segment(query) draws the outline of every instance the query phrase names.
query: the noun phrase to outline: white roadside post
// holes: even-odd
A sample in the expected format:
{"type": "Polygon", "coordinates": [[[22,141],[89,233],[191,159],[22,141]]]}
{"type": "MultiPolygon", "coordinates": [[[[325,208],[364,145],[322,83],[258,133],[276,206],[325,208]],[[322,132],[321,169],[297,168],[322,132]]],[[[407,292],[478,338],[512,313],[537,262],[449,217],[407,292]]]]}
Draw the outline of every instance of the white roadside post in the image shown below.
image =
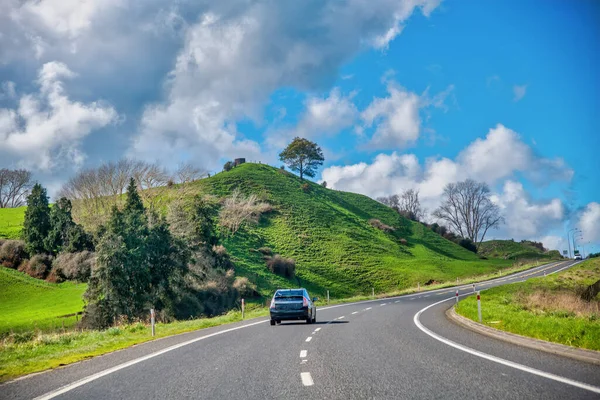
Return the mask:
{"type": "Polygon", "coordinates": [[[242,320],[244,319],[245,307],[245,302],[243,298],[241,300],[241,306],[242,316],[242,320]]]}
{"type": "Polygon", "coordinates": [[[473,293],[477,292],[476,291],[475,286],[474,282],[472,286],[473,286],[473,293]]]}
{"type": "Polygon", "coordinates": [[[327,303],[328,305],[330,301],[329,290],[327,290],[327,303]]]}
{"type": "Polygon", "coordinates": [[[420,282],[418,282],[418,292],[420,292],[420,282]]]}
{"type": "Polygon", "coordinates": [[[477,292],[477,299],[478,317],[480,324],[482,321],[481,303],[480,298],[480,292],[477,292]]]}
{"type": "Polygon", "coordinates": [[[459,292],[460,291],[456,290],[456,298],[455,296],[456,300],[456,304],[458,304],[459,300],[459,292]]]}
{"type": "Polygon", "coordinates": [[[373,287],[372,290],[372,298],[375,298],[374,289],[373,287]]]}
{"type": "Polygon", "coordinates": [[[156,336],[155,335],[155,311],[153,308],[150,310],[151,316],[151,329],[152,337],[156,336]]]}

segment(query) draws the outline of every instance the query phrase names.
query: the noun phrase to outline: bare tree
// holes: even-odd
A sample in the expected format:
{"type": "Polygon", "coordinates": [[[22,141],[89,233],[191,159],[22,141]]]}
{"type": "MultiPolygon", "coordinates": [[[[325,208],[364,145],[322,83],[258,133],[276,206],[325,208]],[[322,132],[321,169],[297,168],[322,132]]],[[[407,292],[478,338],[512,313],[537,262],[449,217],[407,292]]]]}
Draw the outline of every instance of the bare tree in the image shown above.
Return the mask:
{"type": "Polygon", "coordinates": [[[175,174],[177,179],[177,183],[184,184],[190,183],[194,181],[202,178],[207,175],[207,171],[194,165],[191,163],[183,163],[185,164],[180,164],[175,174]]]}
{"type": "Polygon", "coordinates": [[[10,208],[19,207],[25,204],[26,198],[33,184],[31,180],[32,176],[31,172],[23,169],[11,170],[5,168],[0,170],[0,208],[10,208]]]}
{"type": "Polygon", "coordinates": [[[400,197],[400,202],[399,207],[400,213],[404,215],[408,218],[413,220],[418,221],[423,217],[423,211],[420,204],[419,195],[419,191],[412,189],[410,189],[403,192],[400,197]]]}
{"type": "Polygon", "coordinates": [[[378,197],[376,200],[381,203],[397,211],[399,211],[400,207],[400,199],[398,195],[392,195],[388,196],[378,197]]]}
{"type": "Polygon", "coordinates": [[[480,183],[469,179],[462,182],[448,184],[444,189],[442,205],[434,211],[433,216],[448,223],[450,227],[463,237],[469,239],[478,246],[483,240],[487,232],[491,228],[496,228],[503,222],[503,218],[500,214],[499,207],[490,200],[490,192],[489,187],[484,183],[480,183]]]}

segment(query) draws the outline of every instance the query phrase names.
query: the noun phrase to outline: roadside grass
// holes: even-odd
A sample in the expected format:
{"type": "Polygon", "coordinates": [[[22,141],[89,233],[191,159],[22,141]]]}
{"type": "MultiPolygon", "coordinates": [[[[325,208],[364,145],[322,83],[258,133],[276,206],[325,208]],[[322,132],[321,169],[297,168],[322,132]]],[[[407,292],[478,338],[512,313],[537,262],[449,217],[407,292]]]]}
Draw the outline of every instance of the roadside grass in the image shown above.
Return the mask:
{"type": "MultiPolygon", "coordinates": [[[[600,297],[598,296],[589,303],[581,300],[579,295],[583,289],[600,279],[600,259],[590,259],[577,266],[559,273],[522,282],[489,289],[482,292],[481,297],[483,323],[488,326],[525,336],[576,347],[600,351],[600,297]]],[[[472,296],[459,302],[456,308],[457,313],[478,322],[476,299],[472,296]]]]}
{"type": "Polygon", "coordinates": [[[516,242],[512,240],[489,240],[481,243],[479,247],[478,253],[487,257],[492,258],[513,259],[511,260],[522,259],[535,259],[546,260],[554,257],[557,253],[553,252],[545,252],[528,243],[516,242]]]}
{"type": "MultiPolygon", "coordinates": [[[[64,332],[45,333],[39,330],[6,335],[0,342],[0,383],[23,375],[55,368],[152,340],[149,324],[142,322],[133,324],[118,326],[102,331],[81,331],[75,330],[64,332]]],[[[241,321],[241,311],[235,310],[221,316],[168,323],[160,323],[156,325],[156,338],[164,337],[220,325],[241,321]]],[[[246,321],[253,318],[268,316],[268,309],[261,300],[248,301],[245,316],[246,321]]],[[[382,293],[376,293],[375,298],[380,299],[420,292],[416,286],[406,289],[382,293]]],[[[370,295],[359,295],[346,298],[330,298],[330,305],[341,304],[374,299],[370,295]]],[[[495,273],[459,280],[459,285],[496,278],[500,275],[495,273]]],[[[421,292],[449,287],[456,285],[455,281],[421,287],[421,292]]],[[[536,266],[531,264],[519,266],[503,272],[503,276],[536,266]]],[[[318,306],[326,306],[325,297],[316,302],[318,306]]]]}
{"type": "Polygon", "coordinates": [[[58,318],[58,317],[79,312],[83,310],[83,303],[82,296],[88,285],[83,283],[66,282],[58,284],[49,283],[29,276],[16,270],[0,267],[0,338],[10,332],[19,332],[36,330],[43,331],[52,331],[63,327],[67,328],[76,324],[76,317],[58,318]]]}
{"type": "Polygon", "coordinates": [[[20,207],[16,208],[0,208],[0,238],[11,239],[19,239],[21,234],[24,218],[26,207],[20,207]]]}

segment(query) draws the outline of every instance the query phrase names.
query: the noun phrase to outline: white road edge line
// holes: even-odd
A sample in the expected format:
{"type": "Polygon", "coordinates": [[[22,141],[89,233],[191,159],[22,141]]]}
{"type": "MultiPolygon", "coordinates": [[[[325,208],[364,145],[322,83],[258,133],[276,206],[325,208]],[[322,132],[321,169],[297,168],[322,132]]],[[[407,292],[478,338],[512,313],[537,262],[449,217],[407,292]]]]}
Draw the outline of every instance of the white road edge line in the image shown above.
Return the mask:
{"type": "Polygon", "coordinates": [[[301,375],[301,379],[304,386],[310,386],[314,385],[314,383],[310,373],[308,372],[302,372],[301,375]]]}
{"type": "Polygon", "coordinates": [[[301,350],[300,353],[300,358],[305,358],[307,355],[307,350],[301,350]]]}
{"type": "Polygon", "coordinates": [[[48,400],[54,398],[102,377],[147,360],[166,353],[208,338],[237,330],[267,322],[270,320],[263,320],[257,322],[232,328],[217,332],[177,344],[147,355],[118,365],[87,377],[35,398],[34,400],[48,400]]]}
{"type": "Polygon", "coordinates": [[[447,299],[434,303],[422,309],[414,315],[413,321],[418,328],[425,333],[435,339],[447,345],[468,353],[488,360],[494,362],[539,376],[596,393],[600,393],[600,387],[598,387],[546,372],[520,364],[485,353],[479,351],[457,343],[443,337],[433,332],[420,323],[419,316],[428,309],[442,303],[453,299],[453,297],[447,299]]]}
{"type": "Polygon", "coordinates": [[[306,342],[310,342],[312,340],[312,336],[308,336],[310,337],[307,337],[306,342]]]}

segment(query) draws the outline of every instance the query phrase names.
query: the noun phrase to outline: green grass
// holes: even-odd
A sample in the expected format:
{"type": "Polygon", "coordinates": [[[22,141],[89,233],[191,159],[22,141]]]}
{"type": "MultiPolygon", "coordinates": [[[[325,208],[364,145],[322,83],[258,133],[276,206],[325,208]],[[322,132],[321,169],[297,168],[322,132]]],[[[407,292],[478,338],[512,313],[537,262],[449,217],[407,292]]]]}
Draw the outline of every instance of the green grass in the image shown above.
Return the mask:
{"type": "Polygon", "coordinates": [[[542,251],[531,244],[520,242],[516,242],[512,240],[492,240],[488,241],[482,242],[478,250],[478,253],[487,257],[516,260],[514,259],[538,259],[542,260],[559,258],[560,254],[555,251],[547,252],[542,251]]]}
{"type": "Polygon", "coordinates": [[[16,270],[0,267],[0,336],[10,331],[18,332],[36,329],[47,331],[62,327],[64,322],[66,328],[76,323],[75,317],[59,318],[58,317],[82,311],[83,306],[82,295],[88,285],[69,282],[54,284],[32,278],[16,270]]]}
{"type": "MultiPolygon", "coordinates": [[[[481,293],[482,319],[485,325],[517,334],[576,347],[600,351],[600,298],[596,297],[590,304],[580,301],[577,294],[585,287],[600,279],[600,259],[592,259],[568,270],[541,278],[531,279],[525,282],[512,284],[490,289],[481,293]]],[[[459,303],[456,309],[458,313],[477,322],[477,307],[475,297],[471,296],[459,303]]]]}
{"type": "Polygon", "coordinates": [[[19,239],[21,234],[25,211],[27,207],[21,207],[17,208],[0,208],[0,238],[13,239],[19,239]]]}

